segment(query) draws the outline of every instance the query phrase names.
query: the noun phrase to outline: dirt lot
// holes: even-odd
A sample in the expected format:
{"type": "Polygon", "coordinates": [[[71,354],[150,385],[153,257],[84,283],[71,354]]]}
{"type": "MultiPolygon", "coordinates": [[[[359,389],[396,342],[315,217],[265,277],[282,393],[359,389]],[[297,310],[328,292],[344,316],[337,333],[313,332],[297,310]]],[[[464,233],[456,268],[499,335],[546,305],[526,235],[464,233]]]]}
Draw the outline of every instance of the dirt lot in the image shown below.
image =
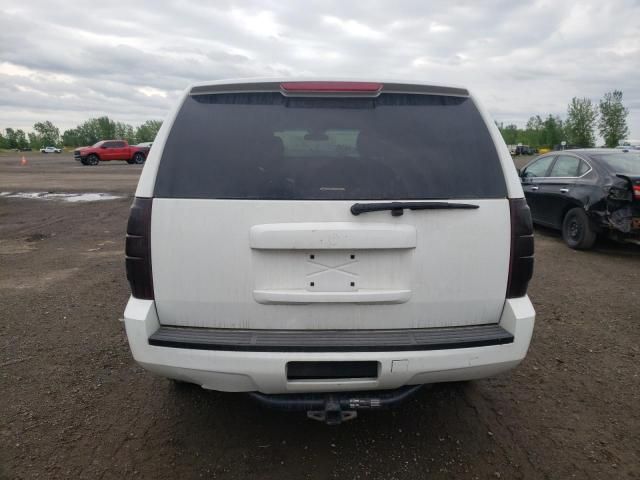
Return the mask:
{"type": "Polygon", "coordinates": [[[46,191],[69,192],[118,192],[133,195],[142,166],[130,165],[123,161],[105,162],[94,168],[99,169],[99,173],[93,172],[87,172],[87,167],[74,160],[72,154],[68,153],[56,154],[42,154],[38,152],[10,153],[2,152],[0,156],[0,192],[15,191],[46,191]],[[24,155],[27,165],[21,165],[21,159],[24,155]]]}
{"type": "MultiPolygon", "coordinates": [[[[567,249],[554,231],[536,231],[536,274],[529,291],[539,314],[529,357],[518,369],[501,377],[464,384],[439,385],[423,391],[397,411],[363,414],[353,422],[335,428],[306,420],[302,415],[278,413],[262,409],[243,395],[207,392],[195,387],[177,388],[166,380],[152,376],[133,364],[120,321],[128,293],[123,260],[123,239],[130,198],[84,203],[0,197],[0,426],[0,478],[270,478],[289,479],[368,478],[391,479],[426,478],[625,478],[640,478],[640,327],[640,248],[603,242],[595,251],[578,252],[567,249]]],[[[122,163],[81,168],[68,155],[46,156],[30,154],[26,166],[19,166],[19,156],[0,156],[0,191],[116,192],[131,197],[140,168],[122,163]]]]}

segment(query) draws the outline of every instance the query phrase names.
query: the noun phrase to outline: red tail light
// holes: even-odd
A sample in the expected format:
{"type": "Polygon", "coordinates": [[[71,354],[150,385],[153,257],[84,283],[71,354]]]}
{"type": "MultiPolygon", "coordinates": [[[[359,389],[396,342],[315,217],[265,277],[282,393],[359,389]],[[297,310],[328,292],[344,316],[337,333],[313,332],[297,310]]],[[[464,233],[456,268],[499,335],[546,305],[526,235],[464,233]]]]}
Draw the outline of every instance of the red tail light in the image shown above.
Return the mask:
{"type": "Polygon", "coordinates": [[[633,195],[635,200],[640,200],[640,184],[638,184],[633,186],[633,195]]]}
{"type": "Polygon", "coordinates": [[[280,87],[283,93],[334,93],[374,94],[379,92],[382,88],[382,84],[370,82],[344,82],[322,81],[300,81],[298,82],[289,82],[281,83],[280,87]]]}
{"type": "Polygon", "coordinates": [[[154,294],[151,263],[150,234],[151,224],[152,198],[135,198],[131,208],[127,228],[126,242],[125,249],[127,278],[129,282],[133,296],[140,299],[154,299],[154,294]]]}
{"type": "Polygon", "coordinates": [[[515,298],[524,296],[526,294],[529,282],[532,277],[534,260],[534,245],[532,219],[529,208],[524,198],[509,199],[511,218],[511,247],[508,282],[507,289],[507,298],[515,298]]]}

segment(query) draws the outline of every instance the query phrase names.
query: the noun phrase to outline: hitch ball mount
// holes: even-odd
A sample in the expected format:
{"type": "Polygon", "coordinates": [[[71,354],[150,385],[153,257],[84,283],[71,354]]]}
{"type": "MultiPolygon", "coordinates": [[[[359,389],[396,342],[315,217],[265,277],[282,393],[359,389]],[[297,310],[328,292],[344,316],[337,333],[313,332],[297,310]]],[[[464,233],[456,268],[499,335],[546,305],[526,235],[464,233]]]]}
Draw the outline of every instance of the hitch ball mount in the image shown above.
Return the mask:
{"type": "Polygon", "coordinates": [[[386,390],[359,392],[346,392],[299,394],[287,394],[269,395],[256,392],[251,392],[250,396],[267,407],[287,411],[305,411],[308,418],[332,425],[337,425],[356,418],[359,410],[373,410],[390,408],[398,404],[414,394],[421,389],[422,385],[407,386],[394,390],[386,390]]]}

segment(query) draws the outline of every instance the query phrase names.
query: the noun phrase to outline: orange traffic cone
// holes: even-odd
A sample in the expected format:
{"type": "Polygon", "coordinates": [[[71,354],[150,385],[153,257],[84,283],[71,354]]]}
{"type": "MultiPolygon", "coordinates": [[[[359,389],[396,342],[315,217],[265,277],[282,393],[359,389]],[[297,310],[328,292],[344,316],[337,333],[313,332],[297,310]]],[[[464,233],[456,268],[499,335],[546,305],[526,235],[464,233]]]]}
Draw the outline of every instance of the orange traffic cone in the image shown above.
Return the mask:
{"type": "Polygon", "coordinates": [[[21,159],[20,164],[22,166],[26,166],[27,164],[27,160],[24,155],[23,155],[21,159]]]}

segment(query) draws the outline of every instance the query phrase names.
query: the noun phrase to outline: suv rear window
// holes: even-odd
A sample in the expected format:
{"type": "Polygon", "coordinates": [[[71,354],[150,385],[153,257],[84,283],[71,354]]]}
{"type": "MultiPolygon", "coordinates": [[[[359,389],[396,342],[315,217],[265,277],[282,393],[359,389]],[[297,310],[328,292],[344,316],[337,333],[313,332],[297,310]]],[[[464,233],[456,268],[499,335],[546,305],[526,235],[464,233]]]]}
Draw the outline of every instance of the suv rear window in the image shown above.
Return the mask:
{"type": "Polygon", "coordinates": [[[506,198],[506,187],[499,159],[490,134],[474,104],[469,98],[443,96],[387,93],[375,98],[286,97],[279,93],[255,93],[189,95],[178,114],[167,140],[159,166],[154,195],[163,198],[324,200],[432,199],[455,198],[506,198]]]}

